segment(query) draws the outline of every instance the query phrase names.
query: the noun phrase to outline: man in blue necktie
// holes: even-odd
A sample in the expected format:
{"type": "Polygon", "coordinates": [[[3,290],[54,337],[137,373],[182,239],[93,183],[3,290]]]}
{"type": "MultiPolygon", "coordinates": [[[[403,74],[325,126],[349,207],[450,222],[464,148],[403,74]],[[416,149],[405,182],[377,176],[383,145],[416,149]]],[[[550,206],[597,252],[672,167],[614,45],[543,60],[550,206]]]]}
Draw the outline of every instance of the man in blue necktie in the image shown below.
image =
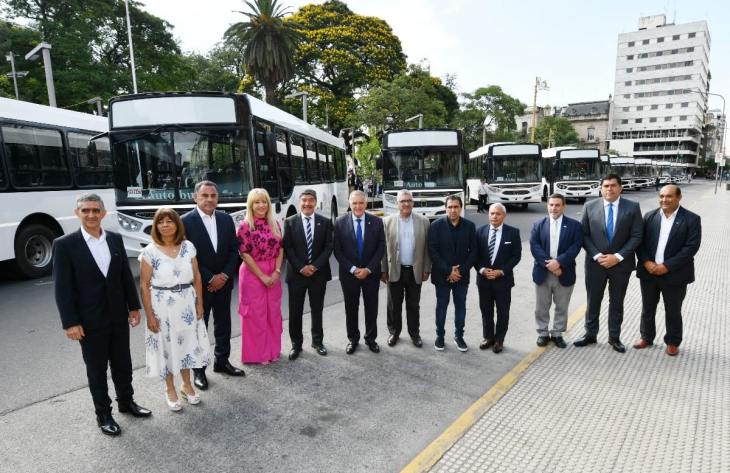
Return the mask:
{"type": "Polygon", "coordinates": [[[365,316],[365,342],[373,353],[379,353],[379,347],[376,341],[377,329],[378,296],[381,271],[381,262],[385,249],[385,238],[382,220],[365,212],[367,201],[365,193],[361,191],[354,191],[350,194],[349,203],[351,212],[338,218],[334,230],[334,254],[339,264],[339,275],[345,303],[347,334],[349,342],[346,348],[346,354],[353,354],[358,346],[360,337],[358,318],[360,295],[362,293],[365,316]]]}
{"type": "Polygon", "coordinates": [[[635,252],[641,242],[643,229],[643,222],[639,203],[619,197],[622,191],[621,178],[615,174],[609,174],[602,179],[601,186],[602,198],[593,200],[585,204],[582,217],[583,245],[586,251],[585,266],[585,278],[588,302],[585,318],[585,335],[574,342],[575,346],[581,347],[596,343],[599,326],[599,313],[606,285],[609,289],[608,332],[608,343],[619,353],[625,352],[625,348],[620,339],[624,300],[630,277],[635,268],[635,252]]]}

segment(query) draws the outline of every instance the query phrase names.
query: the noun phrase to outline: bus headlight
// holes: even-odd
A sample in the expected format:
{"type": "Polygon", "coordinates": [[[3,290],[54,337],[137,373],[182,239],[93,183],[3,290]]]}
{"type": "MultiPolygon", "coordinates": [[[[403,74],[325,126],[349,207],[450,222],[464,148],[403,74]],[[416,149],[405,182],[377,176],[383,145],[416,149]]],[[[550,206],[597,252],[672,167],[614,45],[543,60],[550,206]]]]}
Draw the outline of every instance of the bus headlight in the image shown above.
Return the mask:
{"type": "Polygon", "coordinates": [[[397,196],[393,194],[383,193],[383,197],[385,202],[389,204],[395,205],[397,201],[397,196]]]}
{"type": "Polygon", "coordinates": [[[489,192],[494,193],[501,193],[501,188],[493,186],[489,186],[488,184],[487,188],[489,192]]]}
{"type": "Polygon", "coordinates": [[[560,183],[562,184],[558,184],[555,186],[559,189],[562,189],[563,190],[567,188],[567,185],[560,183]]]}
{"type": "Polygon", "coordinates": [[[123,214],[117,213],[118,224],[123,230],[131,232],[136,232],[140,230],[142,226],[142,223],[130,218],[123,214]]]}
{"type": "Polygon", "coordinates": [[[599,187],[599,183],[592,183],[590,187],[592,188],[590,189],[597,189],[599,187]]]}
{"type": "Polygon", "coordinates": [[[538,193],[542,191],[542,185],[538,185],[530,188],[530,191],[533,192],[538,193]]]}

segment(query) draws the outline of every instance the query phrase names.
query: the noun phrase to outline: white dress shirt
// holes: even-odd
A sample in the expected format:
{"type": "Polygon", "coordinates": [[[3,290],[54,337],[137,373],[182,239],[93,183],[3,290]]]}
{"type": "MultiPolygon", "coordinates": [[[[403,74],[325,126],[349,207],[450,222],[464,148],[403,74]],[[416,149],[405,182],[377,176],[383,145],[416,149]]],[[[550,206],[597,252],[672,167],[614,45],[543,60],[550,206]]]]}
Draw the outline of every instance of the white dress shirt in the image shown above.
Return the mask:
{"type": "Polygon", "coordinates": [[[307,216],[302,213],[301,216],[302,226],[304,235],[306,240],[307,230],[307,218],[311,219],[310,220],[312,239],[314,238],[315,228],[315,215],[314,211],[311,215],[307,216]]]}
{"type": "Polygon", "coordinates": [[[412,266],[414,262],[415,250],[415,239],[413,218],[412,215],[405,219],[399,216],[399,243],[400,263],[401,265],[412,266]]]}
{"type": "Polygon", "coordinates": [[[562,222],[563,216],[562,214],[556,219],[552,218],[549,214],[550,230],[550,244],[549,251],[550,257],[554,259],[558,256],[558,249],[559,243],[560,233],[562,226],[562,222]]]}
{"type": "Polygon", "coordinates": [[[679,207],[668,217],[665,216],[664,212],[660,210],[661,223],[659,236],[656,253],[655,254],[655,262],[658,264],[663,264],[665,259],[664,254],[665,250],[672,227],[674,224],[679,207]]]}
{"type": "Polygon", "coordinates": [[[102,228],[100,238],[97,238],[88,233],[82,226],[81,229],[82,235],[99,269],[106,278],[111,259],[110,251],[106,240],[106,233],[102,228]]]}
{"type": "MultiPolygon", "coordinates": [[[[496,232],[495,243],[491,261],[489,262],[493,265],[497,255],[501,240],[503,225],[501,225],[495,229],[490,224],[490,230],[488,234],[487,244],[491,240],[492,232],[496,232]]],[[[482,267],[479,271],[481,275],[481,272],[487,268],[482,267]]]]}
{"type": "Polygon", "coordinates": [[[488,193],[488,184],[484,183],[482,185],[481,183],[478,189],[478,194],[481,195],[487,195],[488,193]]]}
{"type": "Polygon", "coordinates": [[[205,227],[211,241],[214,251],[218,252],[217,251],[217,228],[215,216],[215,210],[212,215],[208,215],[196,206],[198,212],[205,227]]]}
{"type": "MultiPolygon", "coordinates": [[[[613,220],[614,236],[615,236],[618,213],[619,206],[620,196],[615,201],[611,203],[603,199],[604,213],[606,219],[604,223],[607,224],[608,222],[608,211],[609,213],[608,205],[613,203],[613,220]]],[[[614,255],[621,263],[624,259],[623,256],[616,252],[614,255]]],[[[593,256],[594,261],[597,261],[599,257],[604,255],[601,252],[593,256]]]]}

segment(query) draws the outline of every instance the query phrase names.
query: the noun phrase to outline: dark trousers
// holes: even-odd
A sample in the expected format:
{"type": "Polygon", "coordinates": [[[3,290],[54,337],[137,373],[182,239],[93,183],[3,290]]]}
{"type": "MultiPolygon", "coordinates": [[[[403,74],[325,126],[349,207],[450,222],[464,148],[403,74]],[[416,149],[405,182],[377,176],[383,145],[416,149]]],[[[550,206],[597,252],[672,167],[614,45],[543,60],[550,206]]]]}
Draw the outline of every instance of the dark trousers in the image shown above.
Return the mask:
{"type": "Polygon", "coordinates": [[[377,324],[379,281],[380,274],[373,273],[364,280],[360,280],[350,274],[340,274],[340,281],[345,302],[346,322],[347,336],[350,342],[357,344],[360,338],[360,333],[358,325],[358,317],[360,301],[360,294],[362,294],[365,316],[365,333],[364,338],[367,344],[375,341],[377,337],[377,324]]]}
{"type": "Polygon", "coordinates": [[[485,194],[479,194],[478,199],[478,212],[481,212],[487,209],[487,195],[485,194]]]}
{"type": "Polygon", "coordinates": [[[668,285],[660,278],[653,277],[649,279],[640,279],[642,299],[642,309],[640,329],[641,338],[648,341],[653,341],[656,335],[655,317],[660,295],[664,302],[665,313],[666,333],[664,340],[666,344],[679,346],[682,342],[683,326],[681,311],[682,304],[686,295],[687,285],[668,285]]]}
{"type": "MultiPolygon", "coordinates": [[[[204,320],[207,329],[212,311],[214,322],[214,331],[215,345],[214,352],[216,364],[227,362],[230,355],[231,321],[230,306],[233,280],[229,280],[227,284],[220,290],[216,292],[210,292],[204,289],[204,320]]],[[[205,372],[205,367],[193,369],[200,372],[205,372]]],[[[202,283],[206,286],[206,281],[202,283]]]]}
{"type": "Polygon", "coordinates": [[[609,295],[608,326],[609,339],[616,340],[620,338],[624,309],[624,300],[631,272],[617,271],[613,268],[606,270],[594,261],[587,261],[586,266],[586,273],[585,277],[588,303],[585,318],[585,327],[586,335],[595,337],[599,329],[599,314],[606,286],[608,283],[609,295]]]}
{"type": "Polygon", "coordinates": [[[412,267],[401,266],[400,273],[400,280],[393,282],[388,282],[387,291],[387,323],[390,334],[399,336],[402,329],[402,307],[405,296],[407,326],[410,337],[418,337],[420,332],[420,309],[419,305],[420,301],[421,287],[420,281],[416,280],[412,267]]]}
{"type": "Polygon", "coordinates": [[[482,319],[483,333],[483,338],[489,340],[494,340],[500,342],[504,341],[508,329],[509,319],[509,314],[511,303],[511,287],[484,282],[477,284],[479,294],[479,302],[482,319]],[[494,315],[495,311],[496,306],[496,328],[494,315]]]}
{"type": "Polygon", "coordinates": [[[111,400],[108,395],[107,374],[107,368],[111,367],[111,375],[116,393],[116,398],[119,404],[129,403],[133,398],[132,375],[132,369],[129,340],[129,327],[126,323],[99,329],[85,331],[85,337],[79,341],[84,362],[86,366],[87,376],[96,414],[101,415],[111,414],[111,400]]]}
{"type": "Polygon", "coordinates": [[[437,337],[445,337],[445,324],[447,309],[450,297],[452,293],[455,310],[455,337],[459,338],[463,337],[465,324],[466,306],[466,298],[468,290],[468,285],[450,284],[446,285],[436,285],[436,333],[437,337]]]}
{"type": "Polygon", "coordinates": [[[289,282],[288,286],[289,302],[289,334],[293,347],[301,347],[303,343],[302,321],[305,298],[308,292],[311,314],[311,330],[312,344],[320,346],[323,342],[323,336],[322,317],[324,301],[326,291],[327,281],[315,276],[311,277],[299,277],[289,282]]]}

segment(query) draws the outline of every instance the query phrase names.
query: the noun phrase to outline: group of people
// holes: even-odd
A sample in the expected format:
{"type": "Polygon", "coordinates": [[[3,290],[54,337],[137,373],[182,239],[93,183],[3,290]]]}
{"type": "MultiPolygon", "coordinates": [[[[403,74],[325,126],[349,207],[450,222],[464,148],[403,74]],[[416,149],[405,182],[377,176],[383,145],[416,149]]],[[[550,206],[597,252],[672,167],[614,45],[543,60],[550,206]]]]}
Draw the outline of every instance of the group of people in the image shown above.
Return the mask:
{"type": "MultiPolygon", "coordinates": [[[[111,400],[107,393],[106,370],[110,366],[120,412],[146,418],[152,412],[134,402],[128,328],[140,324],[140,307],[146,311],[146,375],[165,381],[165,401],[172,412],[201,402],[199,391],[209,389],[205,369],[212,362],[214,371],[233,376],[246,376],[230,363],[230,302],[236,270],[238,274],[243,363],[269,364],[280,359],[282,326],[280,278],[285,260],[289,312],[290,360],[296,360],[303,351],[302,317],[307,294],[311,311],[311,345],[315,352],[326,357],[322,319],[327,282],[332,279],[329,259],[333,253],[339,264],[339,280],[344,298],[348,356],[357,352],[361,337],[358,315],[361,297],[364,307],[365,331],[362,338],[370,351],[379,353],[377,322],[380,281],[387,285],[387,344],[394,347],[401,337],[404,300],[408,334],[414,347],[424,346],[420,333],[420,300],[422,283],[430,279],[435,288],[436,351],[445,350],[445,321],[450,298],[454,305],[454,343],[459,352],[469,350],[464,338],[466,298],[474,268],[482,322],[481,349],[501,353],[508,329],[514,268],[521,261],[522,245],[519,229],[506,224],[507,209],[497,202],[488,207],[489,224],[479,228],[462,216],[463,203],[457,194],[446,198],[446,215],[432,223],[413,211],[413,195],[405,188],[396,194],[399,213],[382,219],[366,212],[367,198],[363,191],[353,190],[349,197],[350,212],[333,222],[316,213],[317,193],[306,189],[299,194],[299,213],[286,219],[282,228],[275,220],[268,192],[254,188],[248,195],[246,216],[237,229],[230,215],[217,210],[218,190],[215,182],[203,181],[195,184],[195,209],[180,217],[174,209],[162,207],[155,214],[151,230],[152,242],[140,252],[140,302],[121,237],[100,227],[105,213],[103,201],[94,193],[78,197],[76,212],[81,222],[80,230],[54,241],[54,273],[56,300],[67,337],[80,342],[98,423],[103,433],[116,436],[122,431],[111,415],[111,400]],[[215,346],[212,355],[206,325],[213,314],[215,346]],[[178,373],[183,380],[179,392],[173,382],[178,373]]],[[[654,318],[660,295],[665,301],[667,354],[676,355],[682,339],[681,307],[687,285],[694,280],[693,259],[701,241],[700,217],[680,206],[681,190],[677,185],[664,185],[659,194],[660,207],[642,217],[638,203],[622,198],[621,177],[611,174],[601,180],[602,197],[585,204],[581,223],[564,215],[565,199],[558,193],[548,197],[547,216],[534,224],[530,236],[536,299],[537,345],[566,347],[567,311],[576,278],[576,256],[585,248],[585,277],[588,299],[584,336],[574,342],[577,348],[596,343],[599,310],[607,284],[609,289],[609,343],[618,353],[626,350],[620,340],[624,296],[637,259],[643,304],[640,339],[633,345],[638,350],[652,345],[656,334],[654,318]],[[550,309],[554,302],[554,317],[550,325],[550,309]]]]}

